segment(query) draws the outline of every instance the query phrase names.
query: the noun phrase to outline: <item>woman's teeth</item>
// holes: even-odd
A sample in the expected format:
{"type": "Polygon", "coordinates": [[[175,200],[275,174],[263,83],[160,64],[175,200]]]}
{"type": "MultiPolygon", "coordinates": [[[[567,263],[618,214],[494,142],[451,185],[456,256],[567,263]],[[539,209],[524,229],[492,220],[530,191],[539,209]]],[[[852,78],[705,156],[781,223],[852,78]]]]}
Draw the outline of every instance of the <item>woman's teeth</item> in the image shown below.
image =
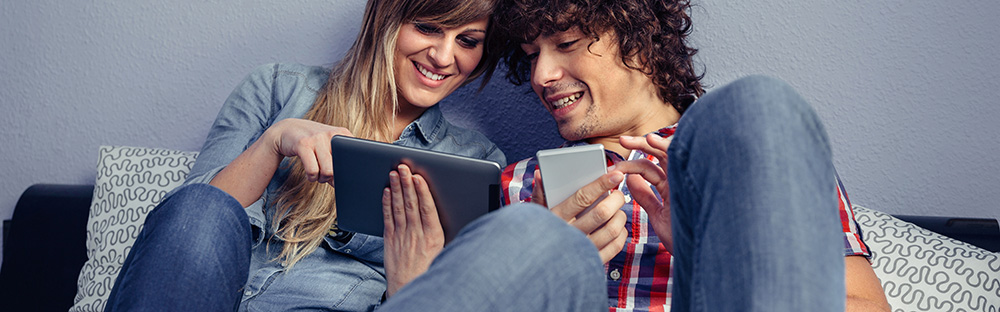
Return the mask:
{"type": "Polygon", "coordinates": [[[444,79],[446,77],[445,75],[441,75],[435,74],[431,72],[419,64],[416,64],[418,71],[428,78],[436,81],[444,79]]]}
{"type": "Polygon", "coordinates": [[[580,92],[563,98],[556,101],[552,102],[554,109],[558,109],[566,106],[580,98],[583,94],[583,92],[580,92]]]}

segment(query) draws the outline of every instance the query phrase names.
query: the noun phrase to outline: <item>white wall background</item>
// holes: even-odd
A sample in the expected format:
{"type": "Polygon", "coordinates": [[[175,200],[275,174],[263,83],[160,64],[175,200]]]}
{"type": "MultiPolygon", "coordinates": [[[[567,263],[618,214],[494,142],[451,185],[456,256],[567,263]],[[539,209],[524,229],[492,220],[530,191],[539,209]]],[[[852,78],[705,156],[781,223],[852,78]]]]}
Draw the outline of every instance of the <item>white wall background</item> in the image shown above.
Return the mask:
{"type": "MultiPolygon", "coordinates": [[[[810,1],[788,0],[766,1],[696,0],[694,45],[702,50],[696,60],[706,68],[706,83],[717,86],[746,74],[767,74],[790,82],[816,107],[832,137],[836,164],[854,203],[897,214],[991,217],[1000,219],[1000,123],[1000,106],[996,99],[1000,88],[1000,60],[993,54],[1000,49],[1000,26],[995,17],[1000,11],[1000,2],[962,0],[810,1]]],[[[0,178],[0,219],[9,219],[19,194],[34,183],[93,183],[98,145],[128,145],[197,150],[224,99],[249,70],[259,64],[274,62],[330,64],[339,58],[357,32],[364,3],[357,1],[281,0],[131,2],[107,0],[62,1],[46,0],[13,0],[0,2],[0,104],[7,111],[0,116],[0,178]]],[[[512,161],[560,142],[550,120],[524,88],[515,88],[498,78],[479,96],[467,87],[442,104],[451,120],[483,131],[503,147],[512,161]],[[508,121],[519,129],[502,129],[508,121]]]]}

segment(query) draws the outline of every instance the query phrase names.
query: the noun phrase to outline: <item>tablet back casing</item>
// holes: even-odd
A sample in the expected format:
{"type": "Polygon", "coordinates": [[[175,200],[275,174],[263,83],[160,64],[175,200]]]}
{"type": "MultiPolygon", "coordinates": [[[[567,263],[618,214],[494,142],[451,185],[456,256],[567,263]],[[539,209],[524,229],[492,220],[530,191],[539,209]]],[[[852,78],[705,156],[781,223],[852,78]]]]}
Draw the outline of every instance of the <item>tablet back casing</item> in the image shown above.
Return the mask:
{"type": "Polygon", "coordinates": [[[424,177],[434,197],[447,242],[451,241],[464,226],[476,218],[498,208],[500,204],[499,192],[500,166],[495,162],[343,136],[335,136],[331,141],[334,166],[334,179],[338,221],[338,228],[371,235],[382,236],[384,227],[381,202],[382,190],[389,185],[389,172],[396,169],[399,163],[407,163],[413,172],[424,177]]]}

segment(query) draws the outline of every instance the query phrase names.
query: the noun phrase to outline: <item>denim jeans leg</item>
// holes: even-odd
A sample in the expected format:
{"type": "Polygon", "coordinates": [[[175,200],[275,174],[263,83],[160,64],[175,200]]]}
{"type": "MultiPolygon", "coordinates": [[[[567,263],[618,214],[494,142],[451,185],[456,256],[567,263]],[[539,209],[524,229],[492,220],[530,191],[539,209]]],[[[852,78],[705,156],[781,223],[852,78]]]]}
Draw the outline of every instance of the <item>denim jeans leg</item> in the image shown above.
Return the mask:
{"type": "Polygon", "coordinates": [[[672,310],[677,311],[843,311],[845,303],[844,264],[835,186],[835,175],[827,136],[815,112],[791,87],[781,81],[764,77],[748,77],[708,93],[688,109],[679,122],[678,129],[668,151],[668,177],[671,189],[671,205],[674,251],[672,310]]]}
{"type": "Polygon", "coordinates": [[[379,311],[607,311],[607,297],[603,267],[596,248],[582,233],[540,206],[533,204],[516,204],[493,212],[467,225],[434,261],[428,271],[403,288],[381,307],[379,311]]]}
{"type": "Polygon", "coordinates": [[[178,190],[151,211],[116,280],[104,311],[234,311],[241,295],[240,288],[246,283],[249,266],[251,243],[251,230],[248,218],[239,202],[220,189],[206,184],[192,184],[178,190]]]}

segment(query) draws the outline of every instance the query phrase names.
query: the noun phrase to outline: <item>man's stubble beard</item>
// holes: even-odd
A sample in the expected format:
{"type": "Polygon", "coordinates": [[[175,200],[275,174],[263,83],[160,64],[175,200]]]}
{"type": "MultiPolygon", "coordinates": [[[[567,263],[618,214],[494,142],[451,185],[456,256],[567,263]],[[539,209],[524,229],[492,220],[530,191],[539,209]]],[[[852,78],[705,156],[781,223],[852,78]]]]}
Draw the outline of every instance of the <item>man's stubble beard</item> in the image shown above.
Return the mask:
{"type": "Polygon", "coordinates": [[[560,127],[560,132],[564,139],[568,141],[574,141],[585,140],[591,138],[598,127],[600,121],[597,115],[595,106],[592,105],[587,107],[587,109],[579,126],[565,130],[572,135],[568,136],[562,131],[563,127],[560,127]]]}

